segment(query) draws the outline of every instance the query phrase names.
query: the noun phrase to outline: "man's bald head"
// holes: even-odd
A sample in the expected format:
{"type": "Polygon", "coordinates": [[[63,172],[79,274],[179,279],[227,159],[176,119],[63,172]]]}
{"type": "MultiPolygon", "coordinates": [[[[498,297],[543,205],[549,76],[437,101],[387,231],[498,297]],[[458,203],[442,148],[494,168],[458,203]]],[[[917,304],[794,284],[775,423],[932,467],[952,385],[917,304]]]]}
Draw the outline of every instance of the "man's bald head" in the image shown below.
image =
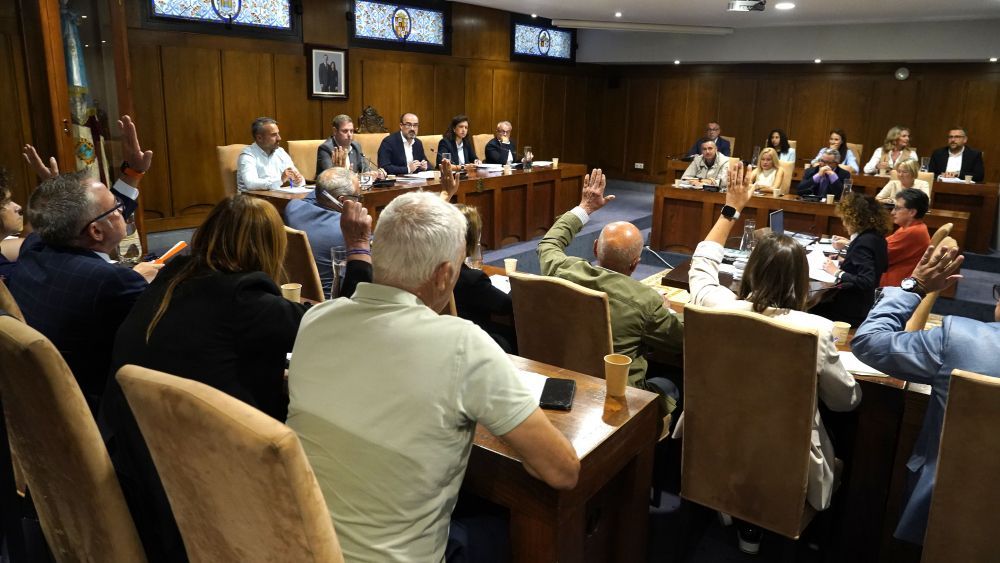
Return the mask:
{"type": "Polygon", "coordinates": [[[638,264],[644,241],[640,230],[629,222],[614,222],[605,226],[595,244],[594,251],[600,265],[605,268],[630,276],[638,264]]]}

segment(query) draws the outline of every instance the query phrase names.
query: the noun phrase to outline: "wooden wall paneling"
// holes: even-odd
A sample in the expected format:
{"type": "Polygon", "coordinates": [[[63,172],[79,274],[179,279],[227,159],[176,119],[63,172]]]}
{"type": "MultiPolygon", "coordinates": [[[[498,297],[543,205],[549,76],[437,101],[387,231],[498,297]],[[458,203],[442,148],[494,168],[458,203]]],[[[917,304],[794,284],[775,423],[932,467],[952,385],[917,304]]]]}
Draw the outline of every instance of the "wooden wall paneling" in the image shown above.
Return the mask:
{"type": "Polygon", "coordinates": [[[541,152],[541,147],[543,127],[543,106],[544,84],[545,78],[543,74],[523,72],[519,77],[517,121],[521,132],[518,139],[518,147],[522,149],[527,146],[531,146],[533,150],[535,159],[541,160],[545,158],[541,152]]]}
{"type": "Polygon", "coordinates": [[[452,55],[459,58],[504,61],[508,60],[510,49],[510,21],[508,12],[455,2],[451,6],[454,33],[452,39],[452,55]]]}
{"type": "Polygon", "coordinates": [[[421,124],[420,134],[426,135],[432,132],[425,130],[424,122],[432,126],[442,121],[442,116],[436,114],[434,97],[435,93],[434,82],[434,66],[429,64],[423,64],[401,63],[400,68],[400,111],[413,112],[419,116],[421,124]]]}
{"type": "Polygon", "coordinates": [[[21,150],[24,145],[32,142],[29,116],[30,112],[24,85],[24,64],[20,48],[20,34],[15,16],[4,14],[0,18],[0,106],[8,111],[4,136],[0,136],[0,168],[5,168],[8,174],[8,186],[11,190],[13,199],[24,207],[31,191],[37,182],[33,172],[27,166],[21,155],[21,150]]]}
{"type": "MultiPolygon", "coordinates": [[[[586,151],[588,140],[588,132],[593,131],[593,125],[597,122],[588,111],[588,107],[590,95],[590,86],[595,80],[587,76],[569,75],[567,81],[565,112],[562,154],[558,155],[562,162],[579,163],[587,163],[586,151]]],[[[556,212],[562,211],[557,205],[556,212]]]]}
{"type": "Polygon", "coordinates": [[[224,196],[214,149],[225,141],[220,51],[198,48],[162,47],[163,89],[171,184],[171,197],[174,215],[206,212],[224,196]]]}
{"type": "Polygon", "coordinates": [[[913,124],[917,114],[917,107],[925,102],[918,97],[918,81],[914,80],[900,81],[889,78],[876,80],[873,89],[872,102],[867,113],[867,128],[862,134],[846,131],[852,142],[864,142],[865,146],[862,167],[868,161],[877,147],[881,145],[888,130],[895,125],[906,125],[910,127],[919,127],[913,124]],[[854,139],[863,139],[863,141],[858,141],[854,139]]]}
{"type": "Polygon", "coordinates": [[[930,156],[930,147],[938,146],[950,126],[962,120],[969,84],[964,80],[959,81],[942,79],[936,77],[929,77],[919,82],[917,111],[914,119],[901,124],[911,128],[911,144],[917,147],[919,156],[930,156]]]}
{"type": "MultiPolygon", "coordinates": [[[[593,152],[588,153],[593,166],[601,168],[605,173],[621,174],[626,171],[624,165],[628,102],[629,80],[612,78],[605,80],[600,93],[600,108],[597,114],[602,118],[587,120],[600,126],[588,140],[593,148],[593,152]]],[[[635,134],[649,134],[645,130],[635,134]]]]}
{"type": "Polygon", "coordinates": [[[797,154],[808,152],[809,148],[816,144],[818,149],[819,139],[810,139],[803,137],[798,128],[790,119],[791,113],[791,105],[790,100],[793,95],[792,80],[785,78],[773,76],[765,76],[757,80],[755,91],[754,121],[753,136],[752,142],[763,142],[772,129],[783,129],[791,140],[797,140],[797,154]]]}
{"type": "Polygon", "coordinates": [[[590,168],[596,167],[601,154],[603,135],[594,124],[609,123],[613,129],[618,123],[610,120],[610,115],[604,113],[604,91],[607,86],[607,80],[605,76],[599,75],[590,77],[587,82],[586,119],[587,130],[588,134],[584,142],[585,160],[590,168]]]}
{"type": "Polygon", "coordinates": [[[435,64],[434,69],[434,120],[421,120],[421,135],[442,134],[447,129],[452,118],[457,115],[465,112],[466,87],[465,67],[449,64],[435,64]]]}
{"type": "MultiPolygon", "coordinates": [[[[144,217],[151,219],[159,219],[175,215],[172,198],[171,154],[169,148],[164,95],[163,72],[161,61],[161,48],[154,45],[132,44],[129,49],[133,80],[132,85],[136,127],[142,148],[154,151],[153,163],[142,182],[142,193],[144,217]]],[[[214,162],[214,146],[211,152],[201,156],[214,162]]],[[[217,170],[208,181],[213,180],[219,176],[217,170]]]]}
{"type": "MultiPolygon", "coordinates": [[[[253,120],[261,116],[275,117],[275,90],[280,89],[282,84],[275,81],[272,57],[269,53],[223,50],[221,59],[225,133],[225,144],[242,143],[251,143],[252,139],[249,128],[253,120]]],[[[279,122],[279,129],[285,136],[291,133],[282,129],[279,122]]]]}
{"type": "Polygon", "coordinates": [[[516,146],[521,148],[524,144],[522,126],[518,119],[519,83],[519,72],[511,69],[501,68],[496,68],[493,72],[493,115],[490,121],[494,124],[500,121],[506,120],[513,123],[512,138],[517,142],[516,146]]]}
{"type": "MultiPolygon", "coordinates": [[[[874,151],[874,145],[868,144],[863,136],[866,128],[866,115],[858,109],[869,107],[873,98],[874,81],[862,78],[852,77],[842,80],[836,80],[831,83],[831,95],[828,102],[828,108],[825,129],[818,140],[824,143],[828,140],[829,131],[836,128],[843,129],[848,136],[848,140],[853,143],[858,142],[864,143],[866,152],[874,151]]],[[[810,158],[817,153],[821,145],[817,143],[815,148],[808,154],[803,154],[800,158],[810,158]]],[[[858,166],[862,166],[866,163],[862,162],[858,166]]]]}
{"type": "MultiPolygon", "coordinates": [[[[274,114],[279,123],[281,134],[285,142],[291,140],[314,139],[323,138],[330,135],[329,121],[322,121],[321,101],[303,97],[303,85],[307,85],[307,62],[305,57],[301,55],[273,54],[274,74],[274,114]]],[[[229,120],[229,113],[227,109],[227,120],[229,120]]]]}
{"type": "Polygon", "coordinates": [[[754,135],[754,111],[756,99],[756,78],[727,77],[723,79],[718,119],[723,124],[725,135],[736,137],[737,141],[734,155],[748,161],[752,158],[753,146],[762,145],[764,136],[754,135]]]}
{"type": "Polygon", "coordinates": [[[654,118],[657,124],[654,147],[654,165],[651,170],[652,174],[661,175],[666,173],[668,156],[682,156],[687,152],[694,140],[691,136],[687,114],[688,92],[690,81],[686,78],[666,78],[659,81],[658,92],[658,102],[654,118]]]}
{"type": "Polygon", "coordinates": [[[655,112],[658,105],[658,81],[652,78],[629,79],[627,113],[625,124],[628,132],[636,134],[628,134],[625,138],[625,172],[636,172],[635,164],[640,163],[644,166],[643,171],[651,170],[655,159],[654,152],[654,146],[661,123],[656,119],[655,112]]]}
{"type": "MultiPolygon", "coordinates": [[[[699,138],[704,136],[707,123],[712,120],[719,120],[720,102],[722,98],[722,81],[718,76],[710,75],[701,75],[692,77],[687,104],[688,130],[687,138],[688,148],[699,138]]],[[[723,135],[731,136],[725,123],[720,123],[723,135]]],[[[737,148],[739,148],[739,143],[747,141],[737,139],[737,148]]]]}
{"type": "Polygon", "coordinates": [[[300,0],[303,15],[300,20],[302,25],[304,42],[322,45],[346,48],[348,44],[348,22],[345,15],[354,3],[346,0],[300,0]]]}
{"type": "MultiPolygon", "coordinates": [[[[402,112],[400,98],[400,63],[364,59],[362,63],[362,106],[373,106],[379,113],[389,121],[398,124],[398,117],[402,112]]],[[[427,134],[424,130],[426,126],[421,118],[419,134],[427,134]]]]}
{"type": "MultiPolygon", "coordinates": [[[[790,91],[792,95],[788,101],[790,107],[790,122],[795,125],[796,134],[801,138],[796,141],[805,148],[802,158],[808,158],[816,153],[828,138],[829,127],[827,122],[838,119],[830,113],[829,108],[833,94],[831,90],[834,86],[833,82],[827,79],[806,78],[793,80],[790,91]]],[[[854,141],[848,129],[849,140],[854,141]]]]}
{"type": "MultiPolygon", "coordinates": [[[[494,134],[497,121],[493,121],[493,69],[485,67],[474,66],[466,68],[465,76],[466,80],[465,95],[465,110],[470,120],[471,134],[485,133],[494,134]]],[[[479,155],[480,158],[485,160],[485,155],[479,155]]]]}
{"type": "MultiPolygon", "coordinates": [[[[996,135],[1000,127],[1000,81],[971,80],[967,84],[965,105],[961,120],[948,126],[962,126],[968,129],[969,138],[968,145],[984,152],[984,165],[986,172],[986,178],[995,181],[1000,178],[1000,136],[996,135]]],[[[936,142],[928,143],[927,151],[922,149],[921,156],[929,156],[932,150],[946,145],[946,131],[940,131],[936,142]]]]}
{"type": "Polygon", "coordinates": [[[540,145],[536,151],[537,158],[550,161],[553,156],[562,158],[564,125],[567,118],[566,112],[567,82],[565,75],[554,75],[550,74],[545,76],[542,104],[542,132],[540,145]]]}

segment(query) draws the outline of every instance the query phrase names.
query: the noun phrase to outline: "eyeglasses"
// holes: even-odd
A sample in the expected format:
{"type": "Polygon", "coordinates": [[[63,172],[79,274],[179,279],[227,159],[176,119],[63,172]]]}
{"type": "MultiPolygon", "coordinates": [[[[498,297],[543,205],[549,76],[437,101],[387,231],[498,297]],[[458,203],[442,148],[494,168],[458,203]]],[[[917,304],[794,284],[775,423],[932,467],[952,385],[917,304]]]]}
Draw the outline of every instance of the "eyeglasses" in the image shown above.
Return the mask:
{"type": "Polygon", "coordinates": [[[950,135],[949,134],[948,139],[957,139],[966,138],[966,135],[950,135]]]}
{"type": "Polygon", "coordinates": [[[406,128],[417,128],[419,127],[419,123],[401,122],[401,125],[406,128]]]}
{"type": "Polygon", "coordinates": [[[719,131],[722,129],[719,127],[708,127],[707,126],[706,131],[719,131]]]}
{"type": "Polygon", "coordinates": [[[1000,284],[997,284],[993,286],[993,292],[994,300],[999,301],[1000,301],[1000,284]]]}
{"type": "MultiPolygon", "coordinates": [[[[110,209],[99,215],[86,223],[81,231],[81,234],[86,231],[87,227],[92,224],[108,217],[114,213],[117,212],[124,217],[124,213],[125,203],[117,196],[115,196],[115,205],[110,209]]],[[[130,220],[126,220],[126,235],[132,235],[135,231],[135,224],[130,220]]]]}

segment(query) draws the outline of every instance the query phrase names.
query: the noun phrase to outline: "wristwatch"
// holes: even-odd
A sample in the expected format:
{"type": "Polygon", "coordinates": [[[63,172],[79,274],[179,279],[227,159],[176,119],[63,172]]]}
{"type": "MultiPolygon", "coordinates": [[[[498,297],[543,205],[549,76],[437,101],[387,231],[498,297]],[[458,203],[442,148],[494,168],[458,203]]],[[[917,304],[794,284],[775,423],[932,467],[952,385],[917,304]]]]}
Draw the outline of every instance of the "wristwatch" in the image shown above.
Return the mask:
{"type": "Polygon", "coordinates": [[[740,215],[736,208],[728,205],[724,205],[721,211],[721,216],[731,221],[734,221],[738,219],[740,215]]]}
{"type": "Polygon", "coordinates": [[[905,277],[900,284],[900,288],[905,291],[913,293],[921,297],[921,298],[925,296],[927,292],[926,290],[920,281],[913,277],[905,277]]]}

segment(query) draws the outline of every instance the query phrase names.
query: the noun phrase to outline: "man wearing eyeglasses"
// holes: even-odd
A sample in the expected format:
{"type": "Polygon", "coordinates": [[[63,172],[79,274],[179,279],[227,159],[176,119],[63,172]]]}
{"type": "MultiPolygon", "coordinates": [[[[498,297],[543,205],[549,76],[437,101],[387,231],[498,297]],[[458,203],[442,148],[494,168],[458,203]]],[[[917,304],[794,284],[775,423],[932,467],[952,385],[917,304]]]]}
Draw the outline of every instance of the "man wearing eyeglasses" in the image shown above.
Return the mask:
{"type": "Polygon", "coordinates": [[[417,137],[419,129],[419,119],[415,114],[405,113],[400,118],[400,134],[389,134],[382,142],[378,151],[378,165],[389,174],[402,175],[427,170],[428,164],[422,143],[417,137]]]}
{"type": "Polygon", "coordinates": [[[1000,363],[995,359],[1000,346],[1000,287],[994,286],[994,298],[998,300],[994,310],[994,322],[985,322],[957,316],[944,316],[941,326],[927,330],[905,331],[906,324],[925,295],[930,292],[944,290],[962,276],[957,275],[963,260],[957,248],[939,247],[935,250],[929,247],[912,273],[897,286],[884,288],[882,295],[858,329],[851,343],[853,353],[865,363],[886,374],[908,381],[930,385],[932,389],[922,428],[907,466],[910,472],[905,506],[894,534],[897,538],[916,544],[923,544],[935,478],[940,439],[952,370],[959,369],[1000,378],[1000,363]]]}
{"type": "Polygon", "coordinates": [[[714,121],[707,123],[704,136],[694,143],[688,154],[694,156],[701,154],[702,143],[709,140],[714,142],[718,152],[728,157],[731,156],[731,146],[729,141],[721,137],[721,127],[719,123],[714,121]]]}
{"type": "Polygon", "coordinates": [[[984,181],[984,166],[982,152],[967,146],[968,136],[964,127],[954,127],[948,131],[948,146],[937,149],[931,155],[928,170],[938,176],[949,178],[964,178],[971,175],[973,182],[979,183],[984,181]]]}
{"type": "Polygon", "coordinates": [[[137,208],[138,184],[152,161],[152,151],[141,150],[133,121],[126,114],[118,123],[122,130],[122,147],[125,159],[120,178],[110,190],[100,181],[73,174],[60,174],[54,158],[47,167],[31,145],[25,147],[25,157],[43,180],[28,201],[27,217],[34,230],[23,243],[18,262],[10,281],[10,290],[30,325],[51,340],[69,365],[91,407],[95,412],[107,378],[114,335],[135,301],[162,266],[149,263],[140,263],[131,269],[113,262],[109,256],[128,232],[127,219],[137,208]]]}

